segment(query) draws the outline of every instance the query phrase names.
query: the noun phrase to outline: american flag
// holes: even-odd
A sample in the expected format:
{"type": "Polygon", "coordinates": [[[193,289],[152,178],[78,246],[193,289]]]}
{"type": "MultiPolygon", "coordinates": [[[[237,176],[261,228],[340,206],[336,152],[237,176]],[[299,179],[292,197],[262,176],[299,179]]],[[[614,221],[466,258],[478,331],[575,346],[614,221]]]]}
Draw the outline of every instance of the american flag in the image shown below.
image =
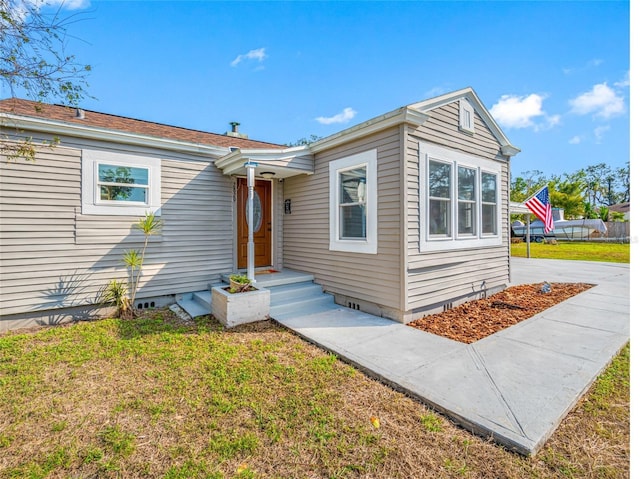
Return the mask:
{"type": "Polygon", "coordinates": [[[554,229],[552,210],[549,198],[549,193],[548,186],[545,186],[529,199],[524,202],[525,206],[535,214],[544,224],[544,232],[545,234],[554,229]]]}

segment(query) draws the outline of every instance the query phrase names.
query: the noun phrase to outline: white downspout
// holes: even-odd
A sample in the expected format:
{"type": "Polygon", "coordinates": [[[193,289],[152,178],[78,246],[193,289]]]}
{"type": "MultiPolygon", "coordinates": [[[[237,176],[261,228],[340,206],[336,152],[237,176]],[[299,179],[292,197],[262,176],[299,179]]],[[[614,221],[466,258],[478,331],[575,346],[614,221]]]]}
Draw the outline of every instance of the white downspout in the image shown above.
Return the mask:
{"type": "Polygon", "coordinates": [[[252,283],[255,283],[255,269],[254,246],[254,198],[255,176],[255,169],[258,163],[248,162],[244,164],[247,172],[248,196],[247,203],[247,214],[245,214],[248,228],[247,259],[247,276],[252,283]]]}

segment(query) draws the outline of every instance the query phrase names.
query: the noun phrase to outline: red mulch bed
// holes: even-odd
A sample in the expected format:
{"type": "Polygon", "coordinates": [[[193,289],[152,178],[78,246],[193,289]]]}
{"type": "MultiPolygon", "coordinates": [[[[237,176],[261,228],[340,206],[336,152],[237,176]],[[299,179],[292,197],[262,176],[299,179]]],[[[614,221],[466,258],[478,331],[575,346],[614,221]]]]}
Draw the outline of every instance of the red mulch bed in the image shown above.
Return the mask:
{"type": "Polygon", "coordinates": [[[513,286],[508,288],[485,299],[475,300],[463,304],[442,313],[430,315],[410,323],[410,326],[457,341],[469,344],[474,342],[531,317],[567,299],[592,287],[594,285],[582,283],[550,283],[551,291],[547,293],[540,292],[544,283],[513,286]]]}

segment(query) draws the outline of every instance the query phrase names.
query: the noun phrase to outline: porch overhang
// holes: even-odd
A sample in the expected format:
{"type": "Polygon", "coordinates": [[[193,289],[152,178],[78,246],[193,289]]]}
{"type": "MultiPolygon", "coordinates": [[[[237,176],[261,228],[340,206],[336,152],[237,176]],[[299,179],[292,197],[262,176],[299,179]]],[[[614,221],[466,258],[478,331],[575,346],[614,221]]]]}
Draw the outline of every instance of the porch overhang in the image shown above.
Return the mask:
{"type": "Polygon", "coordinates": [[[314,170],[313,155],[306,145],[278,150],[270,149],[246,149],[234,148],[228,154],[217,159],[214,163],[225,175],[246,175],[245,163],[249,162],[257,164],[255,171],[256,177],[285,178],[303,174],[308,175],[313,174],[314,170]]]}
{"type": "Polygon", "coordinates": [[[532,213],[530,209],[522,203],[509,201],[509,206],[510,214],[530,214],[532,213]]]}

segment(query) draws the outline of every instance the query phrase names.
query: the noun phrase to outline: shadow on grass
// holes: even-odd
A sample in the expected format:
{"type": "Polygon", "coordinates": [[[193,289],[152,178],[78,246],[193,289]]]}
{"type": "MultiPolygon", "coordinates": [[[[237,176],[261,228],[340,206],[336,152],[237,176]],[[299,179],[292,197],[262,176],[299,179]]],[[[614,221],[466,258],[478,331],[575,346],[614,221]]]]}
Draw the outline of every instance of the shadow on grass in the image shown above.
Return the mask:
{"type": "Polygon", "coordinates": [[[121,339],[128,340],[138,339],[150,335],[168,334],[173,335],[212,333],[243,334],[265,332],[283,329],[272,319],[241,325],[227,329],[211,315],[200,316],[188,321],[181,319],[166,307],[162,309],[144,311],[135,318],[118,320],[118,334],[121,339]]]}
{"type": "Polygon", "coordinates": [[[185,321],[180,319],[167,308],[156,310],[151,310],[141,313],[136,317],[132,319],[122,319],[118,320],[118,333],[120,338],[126,340],[138,339],[148,335],[171,334],[180,335],[222,331],[222,326],[214,319],[210,316],[201,316],[192,321],[185,321]]]}

